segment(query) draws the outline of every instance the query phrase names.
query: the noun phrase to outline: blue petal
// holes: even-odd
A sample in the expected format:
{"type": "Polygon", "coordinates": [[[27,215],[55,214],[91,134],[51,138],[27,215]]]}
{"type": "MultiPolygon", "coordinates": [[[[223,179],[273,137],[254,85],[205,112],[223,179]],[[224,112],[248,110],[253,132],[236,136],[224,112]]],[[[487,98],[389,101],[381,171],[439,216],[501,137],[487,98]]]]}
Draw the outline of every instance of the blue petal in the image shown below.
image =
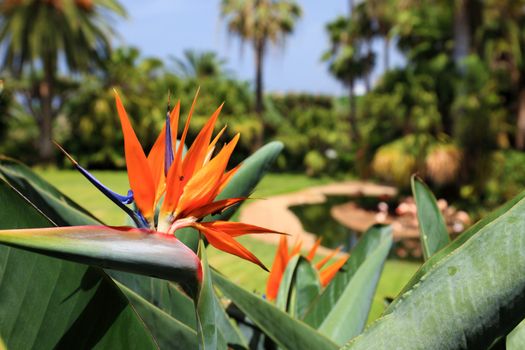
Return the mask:
{"type": "Polygon", "coordinates": [[[165,154],[164,171],[166,177],[173,162],[174,158],[173,148],[172,141],[171,133],[170,118],[169,103],[168,106],[168,110],[166,116],[166,128],[165,137],[165,154]]]}
{"type": "Polygon", "coordinates": [[[85,177],[98,189],[112,201],[118,206],[133,220],[137,227],[142,228],[149,228],[149,226],[144,218],[139,217],[135,212],[126,206],[126,204],[131,204],[133,201],[133,193],[130,189],[125,197],[111,190],[105,186],[97,179],[85,169],[79,165],[77,161],[70,156],[64,148],[57,143],[53,141],[53,142],[59,149],[71,162],[76,169],[85,177]]]}
{"type": "Polygon", "coordinates": [[[140,221],[141,221],[142,226],[141,227],[145,228],[149,228],[149,225],[147,221],[138,209],[137,211],[136,209],[135,213],[140,221]]]}
{"type": "Polygon", "coordinates": [[[77,164],[75,166],[90,182],[109,198],[113,201],[117,201],[123,204],[129,204],[133,202],[133,191],[131,190],[128,191],[127,195],[121,195],[113,191],[104,185],[84,168],[77,164]]]}

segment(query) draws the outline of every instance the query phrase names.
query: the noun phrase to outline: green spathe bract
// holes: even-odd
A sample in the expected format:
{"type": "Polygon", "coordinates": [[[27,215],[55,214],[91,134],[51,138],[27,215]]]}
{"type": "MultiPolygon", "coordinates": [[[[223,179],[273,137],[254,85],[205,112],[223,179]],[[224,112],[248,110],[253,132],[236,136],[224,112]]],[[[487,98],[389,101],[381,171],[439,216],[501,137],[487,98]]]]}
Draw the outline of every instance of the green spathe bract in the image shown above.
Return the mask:
{"type": "Polygon", "coordinates": [[[201,271],[200,261],[193,252],[173,236],[126,227],[86,226],[6,230],[0,231],[0,242],[17,247],[72,261],[84,263],[106,268],[111,268],[153,276],[176,281],[194,293],[199,282],[201,271]]]}

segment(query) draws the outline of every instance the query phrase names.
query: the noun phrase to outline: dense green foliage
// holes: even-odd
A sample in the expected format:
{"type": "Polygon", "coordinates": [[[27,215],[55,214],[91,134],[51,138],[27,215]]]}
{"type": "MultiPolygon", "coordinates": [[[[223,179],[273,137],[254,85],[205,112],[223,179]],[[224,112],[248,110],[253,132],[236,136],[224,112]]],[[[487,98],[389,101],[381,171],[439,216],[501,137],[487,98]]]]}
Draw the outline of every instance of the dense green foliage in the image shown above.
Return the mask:
{"type": "Polygon", "coordinates": [[[328,59],[330,72],[350,88],[349,130],[356,153],[356,167],[360,175],[373,175],[408,190],[410,173],[416,172],[437,187],[440,193],[473,207],[497,205],[507,198],[503,193],[516,193],[516,187],[506,181],[500,191],[495,190],[493,184],[498,181],[500,168],[493,159],[512,149],[523,150],[525,146],[525,107],[523,51],[525,40],[522,29],[525,13],[522,1],[466,1],[458,3],[442,1],[370,1],[354,5],[350,14],[336,18],[325,26],[330,40],[329,49],[322,58],[328,59]],[[369,83],[371,71],[368,66],[378,52],[369,52],[373,40],[383,41],[384,72],[372,88],[369,83]],[[390,68],[389,56],[392,43],[404,57],[406,62],[402,67],[390,68]],[[365,86],[367,94],[355,103],[353,88],[358,83],[365,86]]]}
{"type": "MultiPolygon", "coordinates": [[[[82,77],[82,83],[75,87],[75,92],[64,105],[63,112],[55,124],[56,139],[86,167],[107,169],[122,168],[124,164],[121,147],[123,139],[114,107],[113,89],[117,88],[123,97],[140,139],[147,150],[153,143],[163,121],[169,90],[171,95],[171,105],[180,99],[183,122],[196,91],[200,87],[200,97],[190,129],[189,140],[193,139],[206,120],[223,101],[221,119],[227,126],[225,140],[240,132],[241,140],[233,159],[235,163],[249,155],[257,136],[263,126],[255,116],[251,108],[253,100],[248,83],[229,77],[221,63],[208,54],[187,53],[187,59],[177,61],[178,68],[167,66],[156,58],[141,58],[140,53],[136,48],[122,48],[114,51],[104,69],[82,77]],[[185,72],[182,77],[176,73],[185,64],[185,72]]],[[[296,95],[269,95],[266,100],[267,112],[265,116],[268,139],[280,140],[285,143],[285,152],[278,162],[279,170],[305,170],[312,175],[320,175],[336,171],[348,172],[352,161],[344,118],[341,108],[330,96],[296,95]]],[[[9,118],[9,132],[0,144],[0,148],[6,153],[32,162],[36,161],[33,141],[37,131],[31,119],[19,109],[10,108],[15,116],[9,118]]]]}
{"type": "MultiPolygon", "coordinates": [[[[84,165],[93,168],[120,168],[124,165],[120,149],[121,135],[117,130],[112,97],[114,87],[121,91],[145,148],[152,144],[164,113],[164,103],[170,90],[173,101],[181,98],[183,115],[187,110],[197,88],[201,86],[201,98],[190,134],[190,141],[207,117],[224,101],[223,119],[228,125],[227,136],[242,132],[238,162],[259,144],[275,139],[285,142],[285,151],[276,165],[281,169],[305,172],[311,176],[346,173],[375,177],[396,184],[407,192],[409,175],[415,171],[437,188],[438,193],[469,207],[495,206],[515,194],[521,179],[518,174],[497,188],[503,155],[522,149],[525,124],[525,94],[521,53],[525,44],[520,28],[524,17],[521,1],[470,3],[456,7],[444,1],[407,2],[370,0],[356,5],[350,15],[341,14],[325,27],[328,35],[327,50],[322,56],[330,72],[350,90],[347,98],[301,94],[267,94],[258,102],[262,89],[255,78],[257,94],[252,93],[254,84],[238,80],[225,61],[212,52],[185,51],[183,55],[164,62],[154,57],[145,57],[135,48],[124,47],[113,49],[105,43],[102,51],[93,54],[98,64],[85,71],[83,61],[73,34],[50,32],[58,40],[67,40],[72,46],[65,47],[70,68],[83,73],[71,76],[55,71],[51,82],[56,103],[52,105],[53,138],[65,145],[84,165]],[[390,56],[394,46],[404,57],[405,63],[391,68],[390,56]],[[381,64],[384,72],[372,85],[371,72],[381,64]],[[367,92],[356,98],[354,89],[361,83],[367,92]],[[381,40],[385,47],[380,51],[371,42],[381,40]]],[[[4,36],[9,49],[6,62],[32,68],[20,71],[10,64],[1,74],[4,81],[0,126],[4,137],[0,141],[1,152],[35,164],[42,156],[42,137],[51,138],[50,130],[43,137],[42,106],[46,99],[40,93],[45,76],[36,63],[49,53],[37,51],[18,63],[12,59],[22,43],[29,42],[28,50],[37,49],[29,31],[18,37],[4,36]]],[[[243,7],[242,2],[224,1],[220,9],[230,31],[247,42],[254,43],[279,43],[292,31],[301,12],[294,2],[253,2],[243,7]],[[269,31],[263,30],[256,22],[265,23],[269,31]]],[[[77,12],[57,13],[66,22],[79,15],[86,24],[101,13],[124,14],[117,3],[95,4],[93,17],[85,16],[83,4],[75,2],[77,12]]],[[[24,16],[24,5],[2,9],[7,30],[16,33],[11,25],[24,16]]],[[[112,32],[106,22],[101,22],[94,40],[106,43],[112,32]]],[[[41,11],[54,8],[55,2],[49,2],[41,11]]],[[[61,54],[58,46],[49,55],[61,54]]]]}

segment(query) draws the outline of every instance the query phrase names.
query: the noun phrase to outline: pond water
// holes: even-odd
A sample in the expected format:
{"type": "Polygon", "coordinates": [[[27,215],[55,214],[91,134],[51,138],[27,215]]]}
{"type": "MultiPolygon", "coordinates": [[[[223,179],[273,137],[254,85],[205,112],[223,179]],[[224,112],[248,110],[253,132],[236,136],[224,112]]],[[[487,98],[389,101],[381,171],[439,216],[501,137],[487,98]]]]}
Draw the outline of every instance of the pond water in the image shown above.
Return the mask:
{"type": "MultiPolygon", "coordinates": [[[[386,201],[383,198],[364,196],[327,196],[326,201],[322,203],[314,204],[308,204],[293,206],[289,208],[300,220],[305,230],[323,238],[322,245],[332,249],[342,245],[344,251],[348,251],[358,242],[358,232],[353,231],[337,222],[330,214],[330,210],[334,206],[346,203],[350,201],[354,202],[360,207],[366,210],[377,210],[377,206],[380,201],[386,201]]],[[[397,199],[390,198],[386,200],[390,208],[394,209],[397,199]]]]}

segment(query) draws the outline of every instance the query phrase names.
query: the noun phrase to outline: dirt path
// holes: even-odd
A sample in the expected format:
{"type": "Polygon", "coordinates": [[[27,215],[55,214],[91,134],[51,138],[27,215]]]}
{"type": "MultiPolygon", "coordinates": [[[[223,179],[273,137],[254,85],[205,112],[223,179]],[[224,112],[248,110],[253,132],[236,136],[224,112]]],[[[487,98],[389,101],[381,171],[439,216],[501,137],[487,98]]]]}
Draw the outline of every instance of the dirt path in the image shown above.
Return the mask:
{"type": "MultiPolygon", "coordinates": [[[[303,241],[303,249],[309,249],[314,243],[316,239],[315,235],[309,232],[305,231],[300,221],[291,210],[288,209],[290,206],[321,203],[325,201],[326,195],[341,195],[354,196],[362,194],[369,196],[376,196],[385,195],[394,196],[397,190],[393,187],[377,185],[369,182],[353,181],[344,182],[312,187],[297,192],[274,196],[261,200],[256,200],[246,203],[240,214],[240,221],[247,223],[265,227],[275,230],[285,232],[290,234],[289,242],[293,242],[299,239],[303,241]]],[[[263,240],[277,245],[279,239],[279,235],[253,235],[252,237],[263,240]]],[[[330,251],[328,248],[320,247],[319,252],[325,254],[330,251]]]]}

